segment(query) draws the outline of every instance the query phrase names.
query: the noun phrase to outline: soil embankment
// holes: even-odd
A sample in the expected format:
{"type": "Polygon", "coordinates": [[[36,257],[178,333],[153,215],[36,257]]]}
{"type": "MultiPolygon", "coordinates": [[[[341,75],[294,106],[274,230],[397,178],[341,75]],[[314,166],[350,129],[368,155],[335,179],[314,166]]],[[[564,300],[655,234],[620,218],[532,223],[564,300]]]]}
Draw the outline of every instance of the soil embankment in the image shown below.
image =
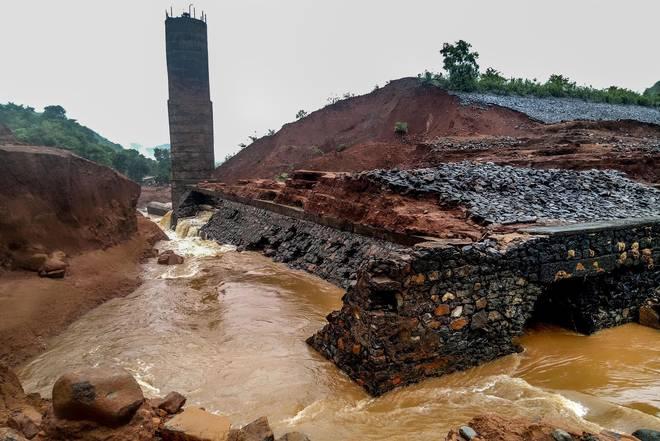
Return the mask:
{"type": "MultiPolygon", "coordinates": [[[[220,181],[234,183],[241,179],[272,178],[297,169],[336,171],[360,171],[381,168],[418,168],[466,160],[539,168],[600,169],[615,169],[626,172],[633,178],[652,183],[660,182],[657,164],[660,159],[660,125],[630,120],[618,121],[574,121],[545,124],[521,112],[504,107],[477,102],[468,103],[436,87],[421,85],[415,78],[404,78],[366,95],[343,100],[319,110],[300,120],[286,125],[274,135],[261,138],[218,167],[214,175],[220,181]],[[395,122],[407,122],[408,134],[395,134],[395,122]]],[[[544,113],[552,112],[553,108],[546,106],[544,113]]],[[[557,112],[564,111],[564,107],[556,107],[557,112]]]]}
{"type": "Polygon", "coordinates": [[[46,339],[58,333],[85,312],[110,298],[127,294],[139,284],[139,262],[144,252],[165,236],[157,226],[135,212],[140,189],[138,185],[114,171],[62,150],[32,146],[0,145],[0,280],[0,340],[4,343],[0,351],[0,362],[15,365],[45,348],[46,339]]]}
{"type": "Polygon", "coordinates": [[[5,255],[5,261],[15,262],[27,253],[60,250],[68,254],[112,246],[133,236],[137,229],[135,209],[140,190],[138,185],[113,170],[84,159],[64,150],[42,147],[6,145],[0,147],[0,245],[0,253],[5,255]]]}

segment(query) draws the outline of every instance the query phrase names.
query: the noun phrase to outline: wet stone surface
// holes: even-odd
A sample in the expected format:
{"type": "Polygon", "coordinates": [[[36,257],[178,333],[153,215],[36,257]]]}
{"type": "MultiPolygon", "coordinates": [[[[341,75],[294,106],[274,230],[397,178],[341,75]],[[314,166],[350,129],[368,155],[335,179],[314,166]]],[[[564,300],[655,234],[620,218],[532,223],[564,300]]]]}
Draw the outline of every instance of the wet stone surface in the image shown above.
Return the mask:
{"type": "Polygon", "coordinates": [[[555,220],[568,221],[585,221],[654,216],[660,215],[660,191],[633,181],[620,172],[608,170],[577,171],[552,169],[544,170],[467,162],[440,165],[433,168],[410,170],[377,170],[361,173],[368,179],[403,194],[437,194],[441,204],[466,206],[474,218],[489,223],[520,223],[555,220]]]}

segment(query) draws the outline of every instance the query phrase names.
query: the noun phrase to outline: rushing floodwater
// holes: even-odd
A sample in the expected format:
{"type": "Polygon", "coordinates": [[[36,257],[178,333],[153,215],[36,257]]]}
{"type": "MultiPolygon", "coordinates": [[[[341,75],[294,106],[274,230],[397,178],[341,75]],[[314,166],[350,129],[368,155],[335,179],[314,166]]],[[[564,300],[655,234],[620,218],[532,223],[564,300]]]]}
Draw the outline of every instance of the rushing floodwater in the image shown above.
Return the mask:
{"type": "Polygon", "coordinates": [[[173,249],[187,257],[182,266],[164,267],[151,263],[145,264],[145,283],[128,297],[112,300],[91,311],[50,342],[49,350],[23,367],[20,372],[26,390],[49,396],[54,380],[66,370],[102,364],[122,366],[135,374],[147,395],[162,395],[174,389],[188,396],[188,402],[228,416],[236,423],[245,423],[266,414],[278,435],[293,430],[307,432],[315,441],[358,440],[408,440],[413,432],[419,440],[441,439],[450,428],[486,411],[512,415],[562,417],[596,429],[600,426],[627,432],[643,426],[660,430],[660,332],[632,324],[587,337],[552,328],[532,330],[520,340],[526,351],[471,370],[431,380],[373,399],[303,341],[324,324],[327,313],[341,306],[341,290],[317,278],[274,263],[256,253],[240,252],[191,237],[160,244],[160,249],[173,249]]]}

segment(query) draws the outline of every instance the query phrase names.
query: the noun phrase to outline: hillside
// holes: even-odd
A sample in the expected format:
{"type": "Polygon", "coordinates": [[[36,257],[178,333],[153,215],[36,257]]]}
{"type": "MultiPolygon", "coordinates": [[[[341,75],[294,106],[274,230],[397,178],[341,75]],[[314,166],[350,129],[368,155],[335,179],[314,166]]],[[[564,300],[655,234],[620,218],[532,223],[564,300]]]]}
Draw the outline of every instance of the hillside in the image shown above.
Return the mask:
{"type": "MultiPolygon", "coordinates": [[[[125,149],[120,145],[110,141],[91,129],[80,124],[75,120],[67,117],[65,109],[60,106],[47,106],[43,112],[37,112],[31,107],[11,103],[4,105],[0,105],[0,123],[10,129],[16,141],[23,144],[61,148],[102,165],[108,166],[139,182],[146,174],[158,174],[156,161],[147,158],[133,150],[125,149]]],[[[3,142],[8,143],[8,139],[3,142]]]]}
{"type": "MultiPolygon", "coordinates": [[[[323,157],[332,162],[334,156],[346,156],[345,152],[357,145],[364,144],[375,146],[380,144],[397,145],[402,143],[402,137],[394,132],[396,122],[405,122],[408,126],[408,137],[458,136],[480,134],[496,136],[508,136],[522,134],[525,130],[538,124],[519,112],[501,108],[488,108],[460,105],[459,99],[438,88],[420,85],[416,78],[404,78],[391,82],[386,86],[366,95],[345,99],[314,112],[296,122],[287,124],[275,135],[262,137],[217,168],[216,177],[229,182],[246,178],[272,178],[283,172],[288,172],[323,157]]],[[[366,159],[356,156],[354,160],[371,162],[375,153],[385,162],[388,156],[377,147],[371,148],[366,159]]],[[[395,164],[406,158],[393,158],[395,164]]]]}
{"type": "MultiPolygon", "coordinates": [[[[447,92],[441,88],[421,83],[415,78],[403,78],[365,95],[346,99],[316,111],[298,121],[287,124],[276,134],[258,139],[216,169],[215,176],[218,181],[234,183],[239,180],[261,178],[272,179],[297,169],[333,171],[357,171],[381,168],[407,168],[432,166],[442,163],[466,160],[483,161],[542,168],[556,167],[577,169],[614,168],[631,174],[634,178],[650,182],[660,182],[660,173],[653,165],[660,157],[660,125],[635,120],[640,107],[585,102],[567,98],[558,105],[555,98],[524,97],[531,103],[517,110],[481,100],[466,100],[459,94],[447,92]],[[542,113],[560,114],[559,123],[549,123],[543,118],[530,117],[542,113]],[[408,134],[395,134],[396,122],[407,122],[408,134]],[[563,121],[577,118],[582,121],[563,121]],[[543,111],[533,113],[530,108],[543,111]],[[586,113],[585,105],[593,114],[586,113]]],[[[655,118],[660,114],[657,109],[643,108],[655,118]]]]}

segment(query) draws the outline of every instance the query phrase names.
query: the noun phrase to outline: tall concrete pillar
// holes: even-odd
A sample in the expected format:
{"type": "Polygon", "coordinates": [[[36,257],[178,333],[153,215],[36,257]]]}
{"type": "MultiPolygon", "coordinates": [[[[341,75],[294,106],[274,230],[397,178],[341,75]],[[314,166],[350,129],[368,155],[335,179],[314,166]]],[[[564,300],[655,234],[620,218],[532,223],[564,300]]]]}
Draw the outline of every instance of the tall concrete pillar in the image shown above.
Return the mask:
{"type": "Polygon", "coordinates": [[[176,209],[187,185],[211,178],[214,167],[214,149],[212,104],[210,100],[207,35],[207,25],[205,21],[191,17],[185,12],[181,17],[167,17],[165,22],[166,32],[166,45],[169,91],[168,109],[169,117],[172,171],[171,178],[172,206],[176,209]]]}

